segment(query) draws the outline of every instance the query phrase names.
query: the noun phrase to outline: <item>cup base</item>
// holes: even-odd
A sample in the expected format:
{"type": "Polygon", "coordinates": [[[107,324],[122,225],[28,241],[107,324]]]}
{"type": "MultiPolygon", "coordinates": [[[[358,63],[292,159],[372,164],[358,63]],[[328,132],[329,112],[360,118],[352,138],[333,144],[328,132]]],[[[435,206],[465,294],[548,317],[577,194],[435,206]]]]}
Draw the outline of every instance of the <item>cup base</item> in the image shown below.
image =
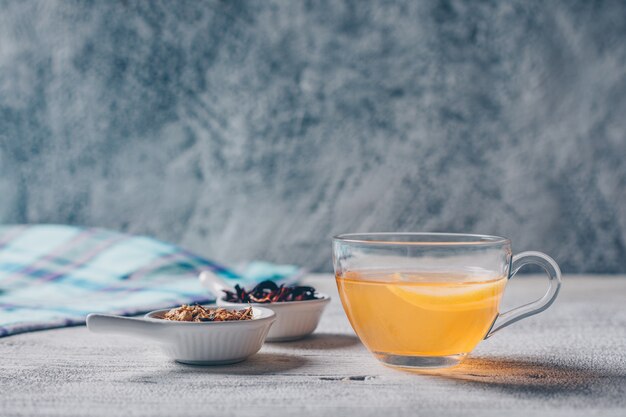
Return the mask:
{"type": "Polygon", "coordinates": [[[375,357],[386,365],[396,368],[411,370],[449,368],[457,365],[465,358],[467,353],[443,356],[413,356],[397,355],[379,352],[374,352],[375,357]]]}

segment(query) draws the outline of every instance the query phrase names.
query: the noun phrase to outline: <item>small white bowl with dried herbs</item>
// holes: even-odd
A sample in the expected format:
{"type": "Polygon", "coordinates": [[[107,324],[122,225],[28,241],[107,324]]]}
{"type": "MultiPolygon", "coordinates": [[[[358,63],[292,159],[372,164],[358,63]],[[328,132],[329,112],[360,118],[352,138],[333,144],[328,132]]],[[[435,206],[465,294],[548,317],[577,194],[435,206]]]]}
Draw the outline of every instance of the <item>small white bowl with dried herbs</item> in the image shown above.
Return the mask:
{"type": "Polygon", "coordinates": [[[271,342],[282,342],[298,340],[307,336],[315,331],[324,310],[331,299],[328,295],[317,292],[314,288],[307,286],[293,286],[279,285],[271,281],[264,281],[258,284],[252,289],[248,291],[236,284],[234,288],[228,286],[218,277],[209,271],[201,272],[199,279],[201,283],[217,295],[217,304],[225,307],[234,308],[248,305],[254,308],[266,308],[272,310],[276,315],[276,320],[269,331],[266,341],[271,342]]]}
{"type": "Polygon", "coordinates": [[[87,318],[87,326],[90,331],[97,333],[113,333],[141,337],[157,343],[168,356],[178,362],[195,365],[224,365],[242,361],[259,351],[276,317],[272,310],[260,307],[242,306],[227,308],[212,306],[190,306],[184,305],[178,308],[153,311],[140,318],[98,314],[90,314],[87,318]]]}

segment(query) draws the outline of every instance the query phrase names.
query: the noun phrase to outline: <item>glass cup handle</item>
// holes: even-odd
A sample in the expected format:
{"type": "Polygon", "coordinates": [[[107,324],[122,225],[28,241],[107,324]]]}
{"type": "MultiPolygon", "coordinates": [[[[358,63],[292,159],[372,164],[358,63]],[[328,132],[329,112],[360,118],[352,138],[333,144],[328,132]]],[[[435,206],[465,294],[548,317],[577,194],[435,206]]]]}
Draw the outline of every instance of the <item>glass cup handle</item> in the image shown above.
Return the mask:
{"type": "Polygon", "coordinates": [[[561,285],[561,272],[559,267],[555,261],[550,257],[540,252],[530,251],[517,254],[512,258],[511,271],[509,279],[513,278],[518,271],[524,266],[528,264],[534,264],[540,266],[547,273],[549,282],[549,287],[544,296],[537,300],[498,315],[492,327],[485,337],[486,340],[499,330],[527,317],[537,314],[547,309],[555,300],[559,292],[561,285]]]}

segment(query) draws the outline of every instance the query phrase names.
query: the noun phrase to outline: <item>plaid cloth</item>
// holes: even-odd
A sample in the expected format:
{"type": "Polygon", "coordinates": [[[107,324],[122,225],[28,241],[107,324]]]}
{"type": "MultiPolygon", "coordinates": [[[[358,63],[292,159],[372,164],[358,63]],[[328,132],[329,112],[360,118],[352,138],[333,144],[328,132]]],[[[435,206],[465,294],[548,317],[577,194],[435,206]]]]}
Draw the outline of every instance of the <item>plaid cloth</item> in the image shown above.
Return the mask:
{"type": "Polygon", "coordinates": [[[295,281],[302,271],[293,266],[254,262],[236,272],[193,254],[177,246],[146,237],[128,235],[101,229],[51,225],[20,225],[0,227],[0,337],[25,332],[83,324],[88,313],[95,312],[131,315],[187,303],[201,303],[213,301],[215,297],[199,285],[197,277],[201,270],[210,270],[228,280],[249,284],[266,279],[295,281]]]}

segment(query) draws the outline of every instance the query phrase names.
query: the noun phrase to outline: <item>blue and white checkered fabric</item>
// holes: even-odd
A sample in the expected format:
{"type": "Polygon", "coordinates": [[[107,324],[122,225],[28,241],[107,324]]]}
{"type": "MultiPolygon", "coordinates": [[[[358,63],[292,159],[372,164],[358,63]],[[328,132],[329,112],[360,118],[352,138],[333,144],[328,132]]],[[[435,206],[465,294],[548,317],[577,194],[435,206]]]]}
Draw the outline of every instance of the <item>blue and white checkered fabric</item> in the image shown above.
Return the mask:
{"type": "Polygon", "coordinates": [[[200,286],[197,277],[201,270],[210,270],[227,280],[250,284],[266,279],[295,281],[302,271],[298,268],[288,265],[277,265],[261,262],[250,263],[242,270],[236,272],[193,254],[177,246],[146,237],[128,235],[97,228],[83,228],[54,225],[22,225],[0,227],[0,337],[30,331],[61,327],[85,323],[87,313],[96,312],[130,315],[187,303],[206,303],[216,298],[200,286]]]}

